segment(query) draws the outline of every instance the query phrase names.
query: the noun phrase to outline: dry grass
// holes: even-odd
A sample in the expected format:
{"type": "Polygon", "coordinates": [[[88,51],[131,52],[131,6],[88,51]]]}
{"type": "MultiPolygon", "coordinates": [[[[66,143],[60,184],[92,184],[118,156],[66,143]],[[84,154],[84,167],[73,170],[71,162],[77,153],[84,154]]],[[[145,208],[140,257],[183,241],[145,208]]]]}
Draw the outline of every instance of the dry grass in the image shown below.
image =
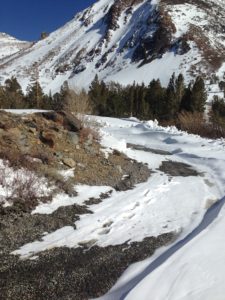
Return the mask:
{"type": "Polygon", "coordinates": [[[225,128],[215,123],[209,122],[206,121],[201,113],[197,113],[181,112],[178,117],[176,126],[180,129],[189,133],[200,135],[200,136],[208,138],[218,138],[225,137],[225,128]]]}
{"type": "Polygon", "coordinates": [[[89,127],[83,127],[80,131],[80,143],[83,144],[87,141],[89,140],[92,141],[96,141],[96,142],[100,140],[100,136],[98,131],[96,129],[89,127]]]}

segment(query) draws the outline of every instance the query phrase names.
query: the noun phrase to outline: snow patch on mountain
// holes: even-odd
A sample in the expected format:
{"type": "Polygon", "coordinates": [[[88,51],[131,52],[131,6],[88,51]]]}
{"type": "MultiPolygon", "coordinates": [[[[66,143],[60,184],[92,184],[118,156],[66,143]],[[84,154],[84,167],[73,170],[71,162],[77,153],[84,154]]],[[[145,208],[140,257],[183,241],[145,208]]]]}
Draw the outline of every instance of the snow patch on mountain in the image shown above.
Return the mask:
{"type": "Polygon", "coordinates": [[[156,0],[149,1],[145,0],[100,0],[90,7],[74,16],[72,20],[51,34],[43,40],[39,41],[32,46],[0,60],[0,82],[4,83],[5,79],[13,75],[17,77],[25,92],[31,78],[38,73],[40,82],[45,92],[57,92],[66,79],[72,88],[88,88],[97,73],[100,80],[108,81],[113,80],[125,84],[132,83],[134,80],[139,83],[143,82],[147,83],[154,78],[161,78],[162,84],[166,86],[172,73],[183,73],[187,81],[200,74],[207,78],[220,69],[219,75],[221,80],[223,76],[221,65],[225,58],[225,34],[223,28],[224,7],[222,1],[190,0],[186,1],[156,0]]]}
{"type": "Polygon", "coordinates": [[[21,41],[5,33],[1,33],[0,31],[0,64],[2,59],[18,52],[25,49],[31,45],[31,43],[25,41],[21,41]]]}

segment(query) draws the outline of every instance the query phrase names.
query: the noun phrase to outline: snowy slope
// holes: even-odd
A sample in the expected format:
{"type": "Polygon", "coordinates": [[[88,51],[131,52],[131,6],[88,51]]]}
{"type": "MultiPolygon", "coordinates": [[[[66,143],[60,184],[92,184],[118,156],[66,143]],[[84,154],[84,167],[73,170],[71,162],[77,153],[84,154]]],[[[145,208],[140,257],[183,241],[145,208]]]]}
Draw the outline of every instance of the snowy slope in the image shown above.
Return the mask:
{"type": "Polygon", "coordinates": [[[23,41],[18,40],[15,38],[5,33],[1,33],[0,31],[0,62],[1,64],[1,60],[6,57],[16,53],[27,48],[31,45],[31,43],[23,41]]]}
{"type": "Polygon", "coordinates": [[[225,60],[224,25],[224,7],[221,0],[186,0],[175,1],[167,0],[100,0],[89,8],[78,14],[69,22],[54,32],[47,38],[36,43],[32,47],[0,61],[0,70],[1,82],[11,75],[15,75],[25,89],[32,75],[36,74],[38,68],[40,81],[46,92],[50,90],[54,93],[66,79],[69,83],[74,88],[88,87],[96,74],[105,81],[114,80],[126,84],[134,81],[147,83],[154,78],[160,78],[164,86],[168,83],[169,78],[173,72],[182,72],[188,81],[197,74],[204,74],[208,77],[217,72],[222,79],[224,71],[222,64],[225,60]]]}

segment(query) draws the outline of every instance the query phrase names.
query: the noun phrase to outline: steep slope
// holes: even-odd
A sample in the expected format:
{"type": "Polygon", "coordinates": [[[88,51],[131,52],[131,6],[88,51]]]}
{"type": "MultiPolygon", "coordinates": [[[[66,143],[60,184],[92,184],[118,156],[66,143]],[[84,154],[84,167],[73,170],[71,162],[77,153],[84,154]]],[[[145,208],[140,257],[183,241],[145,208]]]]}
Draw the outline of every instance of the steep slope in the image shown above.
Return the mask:
{"type": "Polygon", "coordinates": [[[30,42],[29,42],[17,40],[17,39],[5,33],[1,33],[0,31],[0,64],[2,60],[2,59],[9,56],[27,48],[32,45],[31,44],[30,42]]]}
{"type": "Polygon", "coordinates": [[[222,76],[225,69],[225,28],[224,17],[225,11],[221,0],[134,0],[100,0],[89,8],[78,14],[67,24],[53,33],[44,40],[38,42],[28,49],[6,58],[0,62],[0,74],[3,80],[13,74],[18,77],[25,89],[31,77],[39,73],[40,81],[45,90],[55,92],[65,80],[69,80],[71,87],[87,87],[97,73],[100,79],[118,81],[125,84],[135,81],[148,83],[152,78],[160,78],[164,86],[173,72],[182,72],[188,80],[197,74],[201,74],[206,77],[215,73],[222,76]]]}

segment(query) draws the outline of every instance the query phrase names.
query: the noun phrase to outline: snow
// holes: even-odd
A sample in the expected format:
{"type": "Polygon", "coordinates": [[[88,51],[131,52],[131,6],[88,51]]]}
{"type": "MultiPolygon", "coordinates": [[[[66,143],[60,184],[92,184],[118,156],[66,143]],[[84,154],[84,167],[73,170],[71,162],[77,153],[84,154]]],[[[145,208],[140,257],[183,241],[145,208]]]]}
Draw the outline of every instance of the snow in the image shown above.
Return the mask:
{"type": "Polygon", "coordinates": [[[78,197],[71,197],[64,195],[59,195],[50,203],[39,205],[33,213],[51,213],[61,206],[76,204],[82,205],[89,197],[97,197],[103,192],[113,190],[112,194],[101,203],[88,206],[93,213],[82,215],[76,223],[76,230],[71,226],[64,227],[44,236],[41,241],[35,241],[25,245],[12,253],[19,255],[23,258],[29,258],[44,250],[56,247],[77,247],[85,243],[102,246],[122,244],[127,241],[140,241],[149,236],[157,236],[163,233],[170,232],[185,235],[195,228],[201,221],[206,210],[225,194],[224,182],[225,178],[225,163],[224,154],[225,144],[224,140],[209,140],[178,131],[175,127],[162,128],[154,121],[142,122],[135,119],[128,119],[122,120],[107,118],[94,117],[95,122],[97,121],[101,126],[102,142],[103,146],[107,147],[106,151],[112,151],[109,149],[117,149],[123,152],[131,158],[147,164],[154,172],[146,182],[137,185],[132,190],[118,192],[109,187],[99,187],[77,186],[78,197]],[[171,177],[158,170],[161,163],[166,160],[188,163],[200,173],[200,176],[178,177],[171,177]],[[171,152],[172,155],[161,155],[127,148],[126,143],[139,144],[154,149],[159,149],[171,152]]]}
{"type": "Polygon", "coordinates": [[[3,33],[0,32],[0,60],[15,53],[20,51],[20,50],[28,48],[31,44],[31,43],[23,41],[18,40],[11,36],[7,34],[3,33]]]}
{"type": "Polygon", "coordinates": [[[50,214],[52,213],[60,207],[63,206],[69,206],[74,204],[81,205],[82,205],[84,201],[89,199],[90,198],[99,198],[102,193],[106,193],[110,191],[111,189],[110,187],[98,186],[93,186],[79,185],[74,187],[74,189],[78,192],[78,196],[76,197],[69,197],[68,195],[64,194],[60,194],[56,195],[52,201],[53,202],[47,203],[42,203],[35,208],[36,209],[32,211],[32,214],[50,214]]]}
{"type": "Polygon", "coordinates": [[[174,6],[170,5],[168,6],[169,12],[176,28],[176,32],[174,36],[177,38],[181,37],[183,35],[189,31],[190,25],[194,25],[202,27],[208,25],[207,14],[195,5],[186,3],[185,4],[175,5],[174,6]]]}
{"type": "Polygon", "coordinates": [[[5,109],[3,110],[10,113],[22,115],[29,114],[37,113],[46,112],[46,110],[32,109],[5,109]]]}

